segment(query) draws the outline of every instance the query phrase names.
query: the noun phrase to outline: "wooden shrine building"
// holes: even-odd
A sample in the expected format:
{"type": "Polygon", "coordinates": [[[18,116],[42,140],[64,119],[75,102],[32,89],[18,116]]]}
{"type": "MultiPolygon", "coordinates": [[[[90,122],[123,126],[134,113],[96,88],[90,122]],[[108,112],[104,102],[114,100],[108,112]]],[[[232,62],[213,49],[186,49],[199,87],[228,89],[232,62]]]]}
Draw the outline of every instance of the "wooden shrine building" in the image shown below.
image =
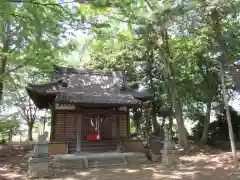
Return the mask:
{"type": "Polygon", "coordinates": [[[124,150],[127,151],[134,150],[134,142],[130,138],[130,128],[129,109],[142,107],[143,103],[151,99],[151,95],[146,92],[141,92],[134,90],[127,85],[125,80],[120,72],[107,72],[76,68],[54,66],[52,81],[46,84],[29,84],[26,89],[29,95],[39,109],[51,109],[52,115],[49,149],[52,154],[63,153],[99,152],[118,151],[124,150]]]}

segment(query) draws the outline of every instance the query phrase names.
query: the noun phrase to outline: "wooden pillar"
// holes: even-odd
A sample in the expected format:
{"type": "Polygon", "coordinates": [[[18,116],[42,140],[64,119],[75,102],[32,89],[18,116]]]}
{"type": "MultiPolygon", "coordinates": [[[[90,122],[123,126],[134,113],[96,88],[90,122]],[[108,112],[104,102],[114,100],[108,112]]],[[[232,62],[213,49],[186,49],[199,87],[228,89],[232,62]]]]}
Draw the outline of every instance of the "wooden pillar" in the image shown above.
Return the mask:
{"type": "Polygon", "coordinates": [[[130,138],[130,127],[131,129],[130,124],[130,116],[129,115],[130,111],[128,107],[127,112],[127,118],[126,116],[127,120],[127,137],[130,138]]]}
{"type": "Polygon", "coordinates": [[[50,106],[51,108],[51,123],[50,138],[50,142],[53,142],[55,138],[54,135],[54,131],[55,127],[54,129],[55,122],[54,124],[55,118],[55,109],[54,111],[55,106],[50,106]]]}
{"type": "Polygon", "coordinates": [[[81,133],[82,127],[82,119],[83,119],[81,114],[78,114],[77,117],[76,121],[77,120],[76,126],[77,132],[76,131],[77,139],[76,152],[77,154],[81,153],[81,144],[82,136],[81,138],[82,132],[81,133]]]}
{"type": "Polygon", "coordinates": [[[117,117],[116,122],[117,120],[116,125],[116,133],[117,147],[117,152],[121,152],[121,147],[120,132],[120,120],[118,114],[117,117]]]}
{"type": "Polygon", "coordinates": [[[147,129],[146,127],[147,139],[147,146],[150,147],[150,134],[151,130],[150,132],[151,128],[152,124],[151,125],[150,116],[150,111],[149,106],[145,105],[145,106],[141,108],[141,109],[143,113],[144,118],[146,121],[147,129]]]}

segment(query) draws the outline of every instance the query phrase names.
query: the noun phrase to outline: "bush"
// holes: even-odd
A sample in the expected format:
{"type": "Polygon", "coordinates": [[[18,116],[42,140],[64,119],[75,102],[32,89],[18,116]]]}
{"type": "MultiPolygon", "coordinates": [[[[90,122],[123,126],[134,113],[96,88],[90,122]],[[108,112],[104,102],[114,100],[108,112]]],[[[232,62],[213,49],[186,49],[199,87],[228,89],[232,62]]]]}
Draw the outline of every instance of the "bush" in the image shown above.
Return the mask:
{"type": "MultiPolygon", "coordinates": [[[[228,141],[229,139],[228,125],[225,112],[221,112],[216,115],[216,121],[210,123],[209,125],[208,144],[211,144],[215,142],[213,141],[228,141]]],[[[233,131],[235,136],[235,140],[240,140],[240,123],[239,118],[240,120],[240,115],[234,109],[230,107],[230,112],[232,123],[233,131]]],[[[204,118],[205,118],[204,116],[192,130],[193,134],[193,136],[192,138],[197,141],[199,141],[202,135],[204,128],[204,118]]]]}

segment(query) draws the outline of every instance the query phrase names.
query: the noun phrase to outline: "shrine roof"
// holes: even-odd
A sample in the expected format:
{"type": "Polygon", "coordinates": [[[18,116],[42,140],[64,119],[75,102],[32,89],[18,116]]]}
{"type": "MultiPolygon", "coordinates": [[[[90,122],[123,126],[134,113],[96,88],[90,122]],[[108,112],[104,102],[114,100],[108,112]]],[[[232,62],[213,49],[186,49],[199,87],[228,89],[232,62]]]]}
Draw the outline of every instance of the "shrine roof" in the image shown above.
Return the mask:
{"type": "Polygon", "coordinates": [[[116,71],[110,72],[98,71],[89,69],[81,68],[74,68],[54,66],[53,81],[46,84],[30,84],[26,87],[27,91],[31,98],[34,102],[39,108],[46,108],[51,101],[55,101],[61,103],[87,104],[107,104],[124,105],[129,106],[142,104],[142,100],[151,98],[150,93],[146,92],[141,92],[134,90],[128,86],[126,84],[121,72],[116,71]],[[47,100],[49,102],[43,102],[47,100]]]}

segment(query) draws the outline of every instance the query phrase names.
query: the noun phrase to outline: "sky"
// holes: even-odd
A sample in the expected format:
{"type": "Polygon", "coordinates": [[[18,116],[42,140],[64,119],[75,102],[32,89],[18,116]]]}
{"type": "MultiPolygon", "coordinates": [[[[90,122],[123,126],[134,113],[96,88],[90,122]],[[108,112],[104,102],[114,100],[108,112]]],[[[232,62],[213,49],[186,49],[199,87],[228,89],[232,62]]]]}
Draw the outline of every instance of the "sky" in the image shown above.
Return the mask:
{"type": "Polygon", "coordinates": [[[233,107],[236,111],[240,113],[240,101],[238,99],[234,99],[234,100],[229,101],[229,105],[233,107]]]}

